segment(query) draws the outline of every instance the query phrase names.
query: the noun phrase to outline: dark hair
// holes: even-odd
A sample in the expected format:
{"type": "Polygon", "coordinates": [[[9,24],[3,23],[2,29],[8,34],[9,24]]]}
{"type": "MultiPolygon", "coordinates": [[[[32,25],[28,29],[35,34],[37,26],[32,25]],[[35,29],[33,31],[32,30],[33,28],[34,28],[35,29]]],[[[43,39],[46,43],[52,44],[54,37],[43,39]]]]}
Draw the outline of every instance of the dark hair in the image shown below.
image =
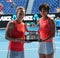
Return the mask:
{"type": "Polygon", "coordinates": [[[49,6],[47,4],[43,4],[39,6],[39,10],[41,11],[43,9],[47,11],[48,13],[49,11],[49,6]]]}

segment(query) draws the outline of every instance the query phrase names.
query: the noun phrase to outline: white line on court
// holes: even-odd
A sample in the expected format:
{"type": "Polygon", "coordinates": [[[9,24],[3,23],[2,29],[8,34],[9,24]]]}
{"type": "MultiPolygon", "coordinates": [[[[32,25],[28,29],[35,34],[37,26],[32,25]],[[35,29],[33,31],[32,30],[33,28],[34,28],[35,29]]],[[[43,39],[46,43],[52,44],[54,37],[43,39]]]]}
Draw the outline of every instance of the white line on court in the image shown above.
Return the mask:
{"type": "Polygon", "coordinates": [[[55,47],[58,49],[60,49],[60,47],[55,47]]]}
{"type": "MultiPolygon", "coordinates": [[[[27,50],[39,50],[36,48],[30,48],[28,49],[24,49],[27,50]]],[[[9,50],[0,50],[0,52],[4,52],[3,51],[5,52],[9,50]]],[[[60,49],[60,47],[55,47],[58,49],[60,49]]]]}
{"type": "Polygon", "coordinates": [[[58,42],[53,42],[56,43],[60,44],[60,41],[56,41],[58,42]]]}

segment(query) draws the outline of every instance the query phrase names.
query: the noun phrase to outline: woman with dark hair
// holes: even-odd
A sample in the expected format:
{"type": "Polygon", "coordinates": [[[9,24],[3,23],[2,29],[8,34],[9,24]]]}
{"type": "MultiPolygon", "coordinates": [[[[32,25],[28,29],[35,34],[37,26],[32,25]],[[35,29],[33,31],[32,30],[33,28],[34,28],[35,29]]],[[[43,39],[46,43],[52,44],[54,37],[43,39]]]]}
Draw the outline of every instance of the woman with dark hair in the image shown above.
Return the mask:
{"type": "Polygon", "coordinates": [[[47,4],[43,4],[39,6],[39,9],[41,17],[37,22],[39,24],[40,28],[38,31],[40,38],[41,41],[43,41],[39,43],[39,58],[55,58],[53,57],[54,55],[53,42],[53,38],[55,35],[55,24],[53,20],[49,17],[48,16],[47,14],[49,13],[49,6],[47,4]]]}

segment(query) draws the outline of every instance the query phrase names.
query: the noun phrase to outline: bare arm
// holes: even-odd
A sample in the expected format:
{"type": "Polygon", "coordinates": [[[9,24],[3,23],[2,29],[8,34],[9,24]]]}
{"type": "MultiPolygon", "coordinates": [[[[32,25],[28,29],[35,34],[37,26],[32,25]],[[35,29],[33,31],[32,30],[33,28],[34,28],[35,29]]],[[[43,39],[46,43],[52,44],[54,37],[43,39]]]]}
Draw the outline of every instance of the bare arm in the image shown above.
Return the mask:
{"type": "Polygon", "coordinates": [[[51,23],[52,21],[52,28],[51,26],[52,30],[53,38],[55,36],[56,26],[54,21],[52,19],[51,23]]]}
{"type": "Polygon", "coordinates": [[[6,39],[12,41],[17,42],[19,42],[24,41],[22,39],[14,38],[11,37],[11,32],[14,27],[14,25],[13,21],[12,21],[8,23],[7,26],[5,36],[6,39]]]}
{"type": "MultiPolygon", "coordinates": [[[[46,38],[47,41],[50,37],[51,38],[55,36],[55,28],[56,30],[55,24],[53,20],[50,21],[51,27],[50,26],[51,30],[51,35],[46,38]]],[[[45,41],[44,39],[43,41],[45,41]]]]}

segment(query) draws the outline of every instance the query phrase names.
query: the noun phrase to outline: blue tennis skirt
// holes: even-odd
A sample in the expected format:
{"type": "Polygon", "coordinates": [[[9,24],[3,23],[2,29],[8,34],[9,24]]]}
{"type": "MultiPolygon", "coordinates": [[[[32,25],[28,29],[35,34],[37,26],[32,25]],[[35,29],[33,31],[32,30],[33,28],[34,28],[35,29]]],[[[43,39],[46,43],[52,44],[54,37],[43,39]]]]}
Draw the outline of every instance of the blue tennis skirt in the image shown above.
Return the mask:
{"type": "Polygon", "coordinates": [[[54,52],[54,49],[53,42],[41,42],[40,41],[39,46],[38,52],[42,54],[50,54],[54,52]]]}
{"type": "Polygon", "coordinates": [[[7,58],[24,58],[24,51],[16,51],[18,52],[14,51],[8,50],[7,58]]]}

